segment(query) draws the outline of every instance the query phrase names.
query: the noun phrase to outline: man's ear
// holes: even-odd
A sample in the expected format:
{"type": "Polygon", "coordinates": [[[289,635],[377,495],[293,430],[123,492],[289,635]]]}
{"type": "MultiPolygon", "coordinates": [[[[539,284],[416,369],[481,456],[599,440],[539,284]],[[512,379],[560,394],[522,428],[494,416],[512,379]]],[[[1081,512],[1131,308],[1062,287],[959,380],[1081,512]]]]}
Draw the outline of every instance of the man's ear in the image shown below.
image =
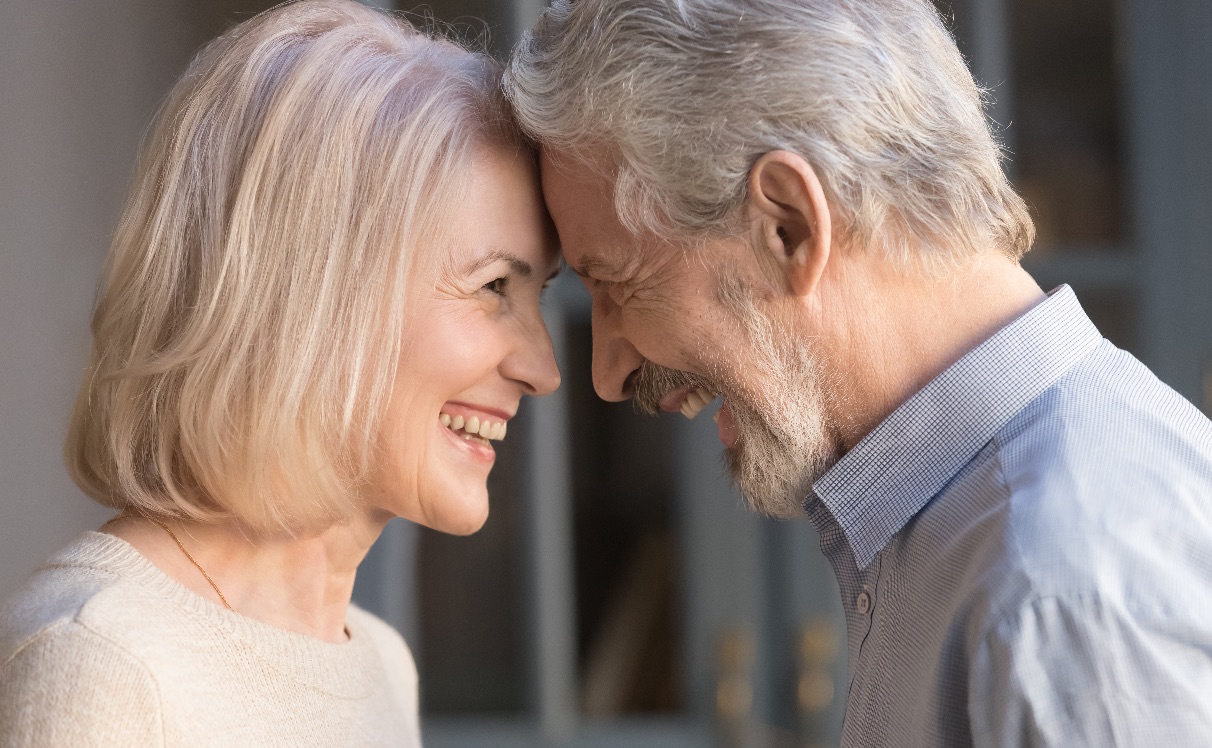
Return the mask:
{"type": "Polygon", "coordinates": [[[792,292],[799,296],[808,296],[816,289],[830,256],[832,232],[830,212],[822,185],[810,164],[800,156],[786,151],[772,151],[761,156],[749,172],[750,215],[759,251],[764,247],[784,276],[792,292]]]}

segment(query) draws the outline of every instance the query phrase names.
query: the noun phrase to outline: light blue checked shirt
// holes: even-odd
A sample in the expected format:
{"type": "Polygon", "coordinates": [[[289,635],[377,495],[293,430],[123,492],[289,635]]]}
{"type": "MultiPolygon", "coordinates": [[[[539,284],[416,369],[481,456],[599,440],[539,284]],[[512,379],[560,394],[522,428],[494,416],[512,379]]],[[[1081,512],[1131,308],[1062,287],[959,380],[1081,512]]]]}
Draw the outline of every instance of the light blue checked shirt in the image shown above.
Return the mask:
{"type": "Polygon", "coordinates": [[[837,575],[846,611],[851,676],[842,744],[847,748],[890,746],[1132,746],[1163,748],[1212,747],[1212,423],[1131,356],[1103,340],[1068,287],[1064,286],[953,365],[894,412],[817,482],[805,505],[837,575]]]}

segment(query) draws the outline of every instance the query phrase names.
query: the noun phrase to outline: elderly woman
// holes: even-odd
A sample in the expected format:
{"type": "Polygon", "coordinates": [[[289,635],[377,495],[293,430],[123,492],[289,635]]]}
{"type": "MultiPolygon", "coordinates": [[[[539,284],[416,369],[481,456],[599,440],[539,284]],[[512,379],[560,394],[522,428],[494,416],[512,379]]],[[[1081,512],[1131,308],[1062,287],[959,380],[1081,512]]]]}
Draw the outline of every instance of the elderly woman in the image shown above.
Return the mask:
{"type": "Polygon", "coordinates": [[[349,0],[313,0],[279,7],[242,24],[201,51],[158,114],[110,253],[92,326],[95,342],[66,445],[69,468],[84,491],[120,514],[55,556],[0,613],[0,745],[30,745],[394,745],[418,745],[416,672],[406,644],[390,627],[349,603],[356,569],[387,521],[396,516],[460,535],[478,530],[488,515],[486,476],[522,396],[550,393],[560,381],[539,309],[540,293],[558,263],[530,149],[514,128],[498,92],[494,64],[349,0]]]}

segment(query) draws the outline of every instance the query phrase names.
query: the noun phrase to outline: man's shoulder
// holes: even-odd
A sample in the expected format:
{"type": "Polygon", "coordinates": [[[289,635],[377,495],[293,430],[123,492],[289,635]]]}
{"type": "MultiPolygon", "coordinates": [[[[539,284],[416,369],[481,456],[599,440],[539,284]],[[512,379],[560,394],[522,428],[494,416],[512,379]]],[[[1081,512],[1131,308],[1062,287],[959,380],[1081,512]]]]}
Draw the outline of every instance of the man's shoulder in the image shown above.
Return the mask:
{"type": "Polygon", "coordinates": [[[1106,594],[1141,600],[1181,593],[1178,588],[1147,582],[1154,575],[1176,578],[1212,578],[1212,422],[1130,356],[1106,343],[1034,401],[998,434],[994,443],[1006,494],[1003,570],[1015,571],[1025,594],[1036,596],[1106,594]]]}
{"type": "Polygon", "coordinates": [[[1206,511],[1212,499],[1212,422],[1131,356],[1106,343],[1028,405],[994,437],[1002,474],[1017,511],[1054,507],[1079,519],[1091,514],[1101,522],[1113,518],[1115,510],[1161,504],[1169,506],[1191,498],[1184,510],[1206,511]]]}
{"type": "Polygon", "coordinates": [[[1183,461],[1193,468],[1212,472],[1212,421],[1174,390],[1162,382],[1137,359],[1106,341],[1038,396],[998,432],[996,438],[1003,461],[1025,462],[1077,469],[1097,467],[1129,457],[1183,461]]]}

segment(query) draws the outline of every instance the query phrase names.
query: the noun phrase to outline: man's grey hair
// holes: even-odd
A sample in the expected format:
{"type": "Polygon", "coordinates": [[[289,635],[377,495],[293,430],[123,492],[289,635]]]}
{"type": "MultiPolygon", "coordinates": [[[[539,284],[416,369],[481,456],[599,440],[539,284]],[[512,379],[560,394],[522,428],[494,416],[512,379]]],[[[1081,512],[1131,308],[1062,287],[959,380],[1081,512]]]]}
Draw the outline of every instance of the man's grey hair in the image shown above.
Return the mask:
{"type": "Polygon", "coordinates": [[[1002,168],[1002,151],[984,111],[982,96],[941,17],[928,0],[554,0],[534,30],[524,35],[508,68],[504,84],[524,130],[548,149],[565,154],[604,153],[611,165],[617,213],[626,227],[675,240],[737,232],[751,167],[764,153],[782,149],[801,155],[816,169],[848,244],[881,250],[891,257],[919,256],[932,264],[992,248],[1016,259],[1031,247],[1035,230],[1024,203],[1009,184],[1002,168]]]}

